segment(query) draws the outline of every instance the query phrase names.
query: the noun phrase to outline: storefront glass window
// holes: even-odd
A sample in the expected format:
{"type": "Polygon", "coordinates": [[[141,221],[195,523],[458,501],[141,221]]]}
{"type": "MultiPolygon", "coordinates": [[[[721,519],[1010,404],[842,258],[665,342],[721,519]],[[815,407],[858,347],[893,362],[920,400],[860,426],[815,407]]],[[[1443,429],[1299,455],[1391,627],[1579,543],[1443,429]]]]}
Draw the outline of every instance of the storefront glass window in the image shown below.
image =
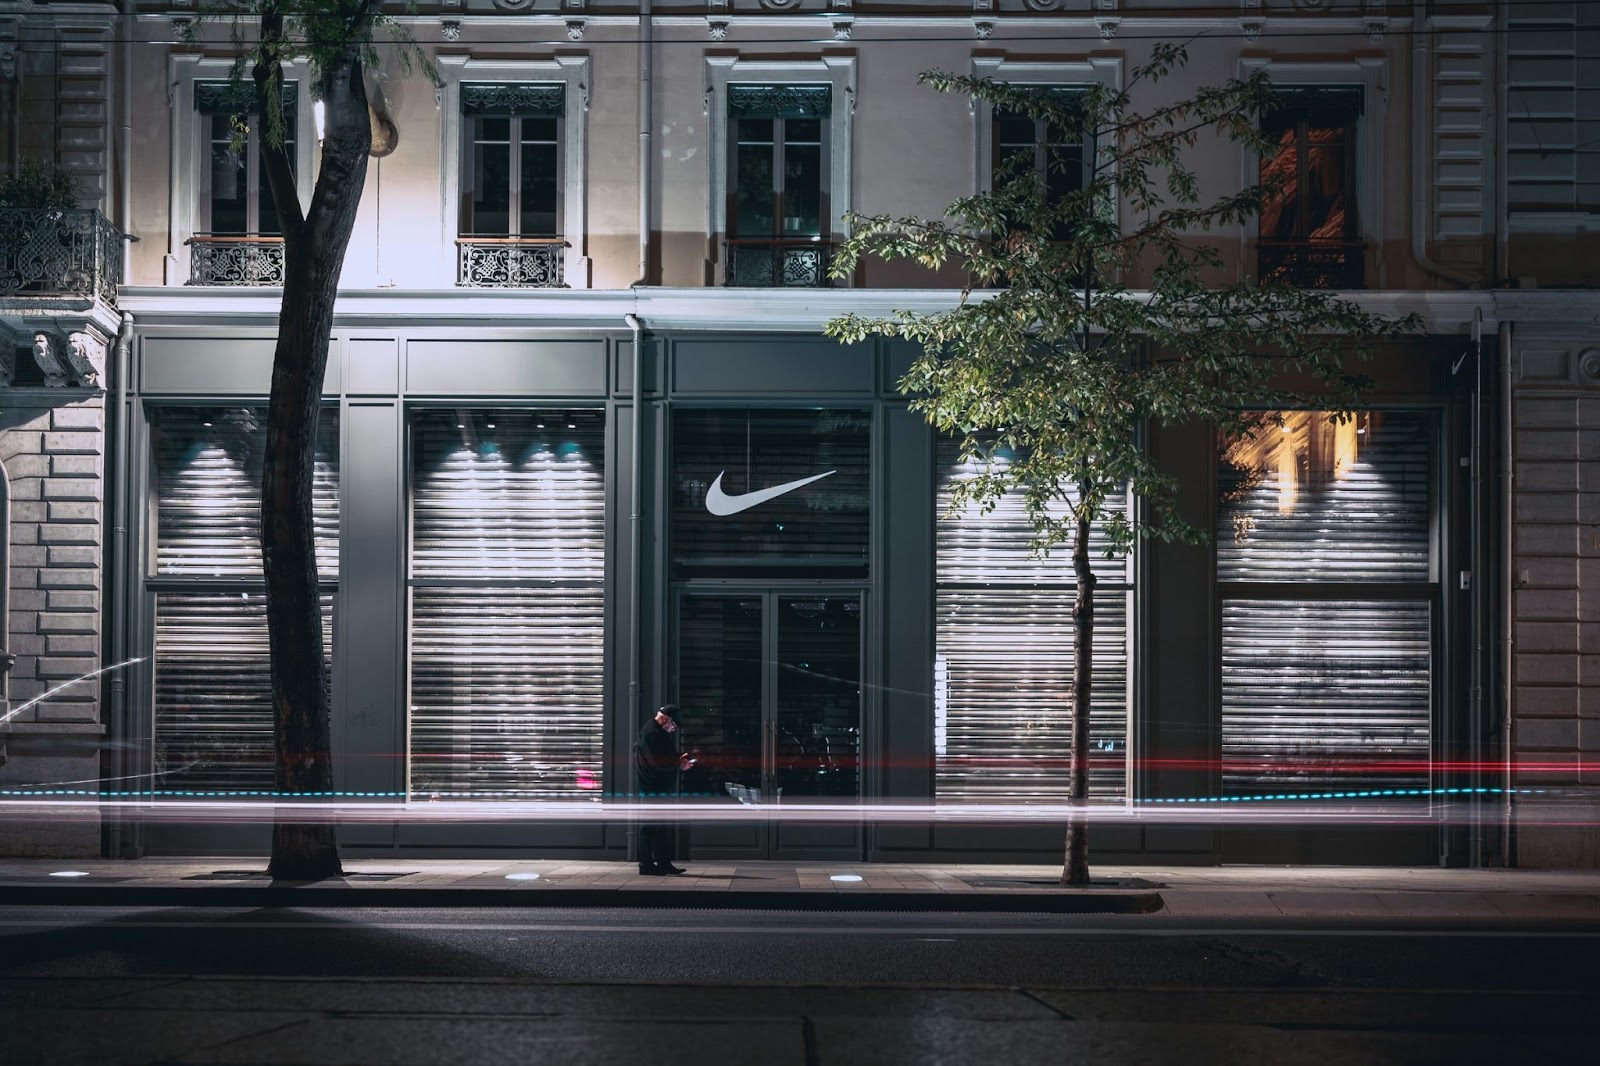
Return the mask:
{"type": "MultiPolygon", "coordinates": [[[[1066,547],[1042,557],[1028,551],[1031,530],[1023,500],[1009,494],[987,513],[975,505],[951,512],[952,492],[956,482],[981,472],[979,466],[961,461],[957,441],[945,439],[939,445],[936,600],[935,721],[935,787],[938,801],[1062,802],[1066,795],[1071,744],[1072,619],[1075,582],[1066,547]]],[[[1091,713],[1090,792],[1094,799],[1120,798],[1125,792],[1129,670],[1128,624],[1131,587],[1127,560],[1106,558],[1101,529],[1092,534],[1092,562],[1097,578],[1091,713]]]]}
{"type": "Polygon", "coordinates": [[[593,410],[427,410],[412,418],[411,471],[410,792],[417,796],[601,798],[603,737],[605,508],[604,414],[593,410]]]}
{"type": "Polygon", "coordinates": [[[1217,568],[1221,598],[1222,786],[1226,795],[1416,788],[1429,784],[1433,622],[1437,596],[1431,537],[1433,421],[1421,413],[1366,411],[1345,419],[1320,411],[1265,412],[1252,436],[1222,448],[1218,477],[1217,568]]]}
{"type": "Polygon", "coordinates": [[[681,576],[865,577],[870,543],[870,413],[854,409],[759,409],[737,410],[678,409],[673,419],[672,554],[674,571],[681,576]]]}

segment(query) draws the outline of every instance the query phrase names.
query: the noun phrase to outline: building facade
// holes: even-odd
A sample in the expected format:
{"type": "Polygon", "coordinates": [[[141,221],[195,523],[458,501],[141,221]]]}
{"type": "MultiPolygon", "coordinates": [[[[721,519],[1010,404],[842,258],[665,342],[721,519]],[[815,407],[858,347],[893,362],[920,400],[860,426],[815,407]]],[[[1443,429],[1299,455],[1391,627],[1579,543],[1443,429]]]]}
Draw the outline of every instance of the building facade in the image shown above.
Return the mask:
{"type": "MultiPolygon", "coordinates": [[[[1100,567],[1091,772],[1097,800],[1148,816],[1096,829],[1093,847],[1126,860],[1594,864],[1592,834],[1555,824],[1592,817],[1600,538],[1600,301],[1591,290],[1600,195],[1587,119],[1596,32],[1589,6],[1286,0],[981,0],[973,5],[727,2],[680,6],[456,0],[400,16],[439,68],[438,88],[387,59],[372,75],[374,149],[338,306],[319,439],[317,515],[339,790],[417,812],[343,828],[346,853],[626,855],[625,821],[496,819],[497,800],[599,803],[632,795],[628,751],[642,717],[662,701],[683,706],[685,740],[703,754],[683,789],[701,801],[782,812],[783,801],[1024,807],[1064,796],[1072,573],[1062,558],[1031,558],[1020,508],[959,515],[948,504],[961,459],[908,408],[896,384],[913,353],[899,343],[835,344],[821,330],[840,311],[938,310],[958,298],[961,278],[870,262],[845,282],[826,276],[849,210],[930,216],[988,184],[1000,157],[1073,150],[1047,130],[916,83],[931,68],[1062,87],[1124,83],[1156,40],[1190,40],[1190,85],[1260,70],[1305,102],[1273,120],[1280,152],[1262,161],[1219,141],[1195,148],[1207,195],[1223,195],[1281,166],[1297,191],[1246,228],[1218,235],[1228,277],[1276,277],[1348,293],[1374,310],[1421,316],[1422,334],[1382,350],[1368,369],[1379,385],[1353,421],[1294,410],[1271,439],[1222,451],[1204,428],[1153,431],[1148,444],[1183,486],[1185,514],[1216,533],[1208,549],[1149,544],[1100,567]],[[1403,805],[1382,828],[1337,819],[1279,830],[1242,819],[1164,821],[1162,809],[1268,803],[1276,796],[1358,812],[1365,801],[1403,805]],[[482,819],[432,821],[427,804],[482,803],[482,819]]],[[[11,358],[0,395],[8,549],[8,671],[0,785],[11,797],[48,786],[85,801],[74,817],[5,827],[6,850],[121,855],[264,850],[263,827],[211,825],[141,801],[270,792],[273,775],[255,494],[283,254],[248,109],[228,87],[228,31],[181,4],[43,4],[0,2],[0,166],[52,160],[79,175],[80,212],[0,212],[0,319],[11,358]],[[73,265],[23,253],[42,242],[73,265]]],[[[1022,816],[971,821],[695,824],[685,842],[696,857],[891,858],[1048,855],[1060,831],[1022,816]]],[[[316,105],[301,69],[282,100],[298,179],[308,191],[316,163],[316,105]]]]}

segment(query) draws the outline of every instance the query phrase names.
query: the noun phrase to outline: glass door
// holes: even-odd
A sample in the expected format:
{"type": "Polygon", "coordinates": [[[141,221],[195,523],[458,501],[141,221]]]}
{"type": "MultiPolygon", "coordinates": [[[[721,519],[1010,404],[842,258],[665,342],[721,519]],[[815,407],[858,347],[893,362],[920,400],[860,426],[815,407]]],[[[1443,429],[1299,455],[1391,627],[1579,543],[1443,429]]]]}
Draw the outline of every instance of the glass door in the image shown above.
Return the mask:
{"type": "Polygon", "coordinates": [[[682,744],[697,760],[683,778],[684,798],[745,808],[763,807],[771,817],[744,817],[726,824],[695,823],[688,831],[690,852],[697,857],[860,857],[861,839],[859,819],[821,819],[796,808],[830,804],[853,805],[860,797],[860,763],[862,596],[858,591],[799,592],[765,590],[748,592],[685,592],[677,599],[677,701],[682,709],[682,744]]]}

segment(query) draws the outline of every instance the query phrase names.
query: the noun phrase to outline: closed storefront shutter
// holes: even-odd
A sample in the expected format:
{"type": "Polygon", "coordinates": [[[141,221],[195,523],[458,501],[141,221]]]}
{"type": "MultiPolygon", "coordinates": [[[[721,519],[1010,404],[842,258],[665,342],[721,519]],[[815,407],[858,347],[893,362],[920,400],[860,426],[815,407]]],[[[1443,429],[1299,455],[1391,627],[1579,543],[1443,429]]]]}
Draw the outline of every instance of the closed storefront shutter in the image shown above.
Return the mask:
{"type": "Polygon", "coordinates": [[[1427,787],[1431,777],[1432,655],[1437,584],[1432,575],[1432,420],[1415,412],[1360,412],[1342,421],[1329,412],[1296,411],[1265,419],[1253,437],[1226,448],[1219,471],[1218,578],[1221,597],[1222,783],[1224,795],[1254,795],[1315,790],[1344,792],[1427,787]]]}
{"type": "MultiPolygon", "coordinates": [[[[1031,529],[1022,500],[1007,496],[987,515],[972,506],[951,514],[952,490],[957,481],[979,471],[962,465],[955,441],[945,440],[938,452],[935,709],[935,785],[938,801],[1060,802],[1066,797],[1071,744],[1072,610],[1075,588],[1068,546],[1038,558],[1028,551],[1031,529]]],[[[1125,795],[1129,672],[1128,643],[1130,588],[1126,560],[1105,558],[1103,532],[1097,527],[1092,534],[1092,565],[1097,576],[1090,748],[1090,792],[1093,799],[1116,799],[1125,795]]]]}
{"type": "Polygon", "coordinates": [[[604,417],[596,411],[429,411],[413,417],[410,674],[410,791],[415,795],[564,797],[599,798],[602,786],[605,528],[604,417]]]}
{"type": "MultiPolygon", "coordinates": [[[[260,546],[260,490],[266,411],[257,406],[163,408],[151,411],[155,488],[154,572],[148,582],[154,597],[154,788],[161,790],[271,790],[274,779],[273,731],[265,602],[260,546]]],[[[315,546],[322,582],[323,645],[330,676],[332,659],[333,580],[338,576],[338,413],[330,408],[320,414],[313,491],[315,546]]]]}

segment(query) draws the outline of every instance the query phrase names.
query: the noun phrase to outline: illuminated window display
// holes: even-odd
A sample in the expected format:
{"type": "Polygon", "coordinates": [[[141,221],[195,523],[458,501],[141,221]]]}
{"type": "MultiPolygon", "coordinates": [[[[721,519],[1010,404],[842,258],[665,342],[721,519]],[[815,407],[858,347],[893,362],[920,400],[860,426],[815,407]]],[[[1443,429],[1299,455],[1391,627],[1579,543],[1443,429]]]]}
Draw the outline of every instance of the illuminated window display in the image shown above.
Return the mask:
{"type": "Polygon", "coordinates": [[[1221,600],[1223,789],[1227,795],[1310,787],[1349,789],[1419,787],[1429,783],[1433,618],[1437,592],[1431,565],[1432,420],[1418,413],[1367,411],[1341,421],[1328,411],[1291,411],[1264,415],[1252,436],[1226,447],[1220,463],[1217,561],[1221,600]]]}
{"type": "MultiPolygon", "coordinates": [[[[261,574],[259,502],[266,414],[262,406],[160,408],[151,411],[155,517],[153,573],[147,584],[154,597],[155,706],[154,729],[155,786],[159,789],[270,789],[273,784],[273,750],[265,599],[261,574]]],[[[318,568],[323,585],[324,647],[331,665],[334,584],[338,575],[338,414],[330,409],[321,412],[313,492],[318,568]]]]}
{"type": "MultiPolygon", "coordinates": [[[[1031,531],[1023,501],[1010,495],[985,515],[975,506],[951,513],[953,484],[980,471],[960,459],[957,441],[945,439],[938,450],[936,579],[937,645],[934,681],[936,796],[942,801],[1060,802],[1066,795],[1070,749],[1070,690],[1073,672],[1071,611],[1075,587],[1068,547],[1038,558],[1027,550],[1031,531]]],[[[1103,541],[1096,530],[1091,548],[1096,584],[1095,659],[1091,701],[1091,796],[1098,800],[1125,795],[1129,669],[1128,630],[1130,582],[1126,560],[1104,558],[1103,541]]]]}
{"type": "Polygon", "coordinates": [[[601,798],[604,711],[605,421],[601,411],[428,410],[415,413],[411,424],[410,675],[410,792],[420,796],[492,793],[497,796],[601,798]]]}

